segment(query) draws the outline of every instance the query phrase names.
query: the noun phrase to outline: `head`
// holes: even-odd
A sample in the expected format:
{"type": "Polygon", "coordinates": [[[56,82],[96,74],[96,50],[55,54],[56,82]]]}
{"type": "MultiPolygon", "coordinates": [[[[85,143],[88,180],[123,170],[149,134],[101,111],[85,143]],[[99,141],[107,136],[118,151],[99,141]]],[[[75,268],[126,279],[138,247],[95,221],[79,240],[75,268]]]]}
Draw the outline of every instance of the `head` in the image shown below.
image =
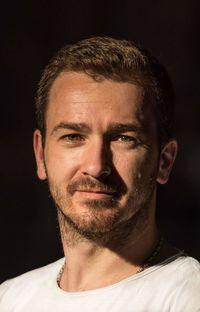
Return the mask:
{"type": "Polygon", "coordinates": [[[46,119],[46,113],[48,105],[49,94],[53,83],[61,72],[77,72],[84,73],[89,76],[98,81],[105,79],[121,82],[130,82],[142,87],[143,93],[143,100],[147,102],[155,111],[155,121],[157,125],[159,144],[162,145],[170,139],[174,137],[174,129],[173,125],[174,115],[174,91],[170,79],[166,70],[148,51],[135,45],[132,41],[118,40],[106,37],[94,37],[92,38],[83,40],[75,44],[67,45],[59,51],[52,59],[46,67],[39,83],[36,98],[36,115],[37,127],[41,132],[45,143],[46,119]]]}
{"type": "Polygon", "coordinates": [[[176,155],[177,145],[173,135],[173,107],[174,103],[172,87],[165,69],[147,52],[128,41],[97,37],[81,41],[76,44],[67,46],[60,50],[47,66],[40,81],[36,101],[38,128],[35,133],[34,144],[39,178],[48,179],[51,193],[58,208],[61,222],[88,237],[97,237],[120,228],[143,228],[154,221],[156,186],[157,182],[163,184],[167,182],[176,155]]]}

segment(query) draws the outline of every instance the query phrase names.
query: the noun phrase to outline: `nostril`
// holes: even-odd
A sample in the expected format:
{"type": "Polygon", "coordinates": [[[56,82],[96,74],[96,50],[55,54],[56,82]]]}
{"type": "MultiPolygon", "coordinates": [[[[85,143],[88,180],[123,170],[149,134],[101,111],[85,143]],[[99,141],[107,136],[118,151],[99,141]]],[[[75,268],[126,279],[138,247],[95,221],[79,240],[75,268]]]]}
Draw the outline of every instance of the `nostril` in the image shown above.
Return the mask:
{"type": "Polygon", "coordinates": [[[111,168],[108,166],[105,167],[101,169],[97,170],[94,170],[96,169],[90,167],[90,169],[88,170],[83,171],[83,175],[85,175],[90,176],[95,178],[99,178],[104,176],[105,177],[110,175],[111,173],[111,168]]]}
{"type": "Polygon", "coordinates": [[[111,172],[111,168],[109,167],[105,168],[100,172],[101,177],[102,175],[109,176],[111,172]]]}

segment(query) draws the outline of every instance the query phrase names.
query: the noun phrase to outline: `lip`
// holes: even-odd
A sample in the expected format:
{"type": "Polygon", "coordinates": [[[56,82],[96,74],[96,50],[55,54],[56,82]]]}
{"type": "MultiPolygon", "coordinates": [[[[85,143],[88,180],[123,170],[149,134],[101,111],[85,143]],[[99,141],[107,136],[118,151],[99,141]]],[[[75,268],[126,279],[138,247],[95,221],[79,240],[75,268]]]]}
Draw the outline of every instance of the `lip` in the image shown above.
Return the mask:
{"type": "Polygon", "coordinates": [[[106,192],[94,190],[78,190],[74,193],[77,193],[77,195],[84,198],[97,199],[104,199],[113,197],[116,193],[117,192],[106,192]]]}

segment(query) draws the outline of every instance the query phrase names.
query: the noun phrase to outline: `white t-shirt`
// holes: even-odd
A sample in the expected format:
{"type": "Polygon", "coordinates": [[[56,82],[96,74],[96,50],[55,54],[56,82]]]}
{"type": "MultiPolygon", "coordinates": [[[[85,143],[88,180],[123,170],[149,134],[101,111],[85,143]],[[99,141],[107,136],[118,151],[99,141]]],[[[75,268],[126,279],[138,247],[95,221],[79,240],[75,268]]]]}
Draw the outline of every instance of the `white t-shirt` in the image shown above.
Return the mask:
{"type": "Polygon", "coordinates": [[[66,292],[59,288],[56,281],[60,270],[64,262],[64,258],[42,268],[37,269],[5,282],[0,287],[0,312],[135,312],[195,312],[200,311],[200,265],[194,258],[183,256],[170,258],[166,261],[158,265],[150,267],[142,272],[129,277],[115,284],[106,287],[88,291],[78,292],[66,292]]]}

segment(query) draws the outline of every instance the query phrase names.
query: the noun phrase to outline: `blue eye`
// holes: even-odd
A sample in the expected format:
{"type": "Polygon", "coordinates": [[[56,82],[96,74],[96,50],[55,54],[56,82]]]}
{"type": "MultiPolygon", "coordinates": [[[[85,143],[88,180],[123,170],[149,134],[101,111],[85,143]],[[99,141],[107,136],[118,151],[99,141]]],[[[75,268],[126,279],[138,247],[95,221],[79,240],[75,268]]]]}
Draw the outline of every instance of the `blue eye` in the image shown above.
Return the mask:
{"type": "Polygon", "coordinates": [[[120,141],[127,142],[131,142],[135,141],[135,138],[125,135],[121,135],[119,136],[118,136],[117,140],[120,141]]]}
{"type": "Polygon", "coordinates": [[[131,148],[136,147],[139,145],[139,142],[135,137],[127,135],[118,135],[112,140],[118,142],[121,144],[124,144],[124,146],[131,147],[131,148]]]}
{"type": "Polygon", "coordinates": [[[67,134],[62,136],[61,139],[68,142],[73,143],[73,142],[75,143],[81,141],[85,140],[84,139],[82,135],[75,133],[70,133],[72,134],[67,134]]]}
{"type": "Polygon", "coordinates": [[[119,135],[114,139],[117,141],[123,142],[127,142],[128,143],[129,142],[134,143],[135,142],[136,144],[137,141],[134,137],[126,135],[119,135]]]}

